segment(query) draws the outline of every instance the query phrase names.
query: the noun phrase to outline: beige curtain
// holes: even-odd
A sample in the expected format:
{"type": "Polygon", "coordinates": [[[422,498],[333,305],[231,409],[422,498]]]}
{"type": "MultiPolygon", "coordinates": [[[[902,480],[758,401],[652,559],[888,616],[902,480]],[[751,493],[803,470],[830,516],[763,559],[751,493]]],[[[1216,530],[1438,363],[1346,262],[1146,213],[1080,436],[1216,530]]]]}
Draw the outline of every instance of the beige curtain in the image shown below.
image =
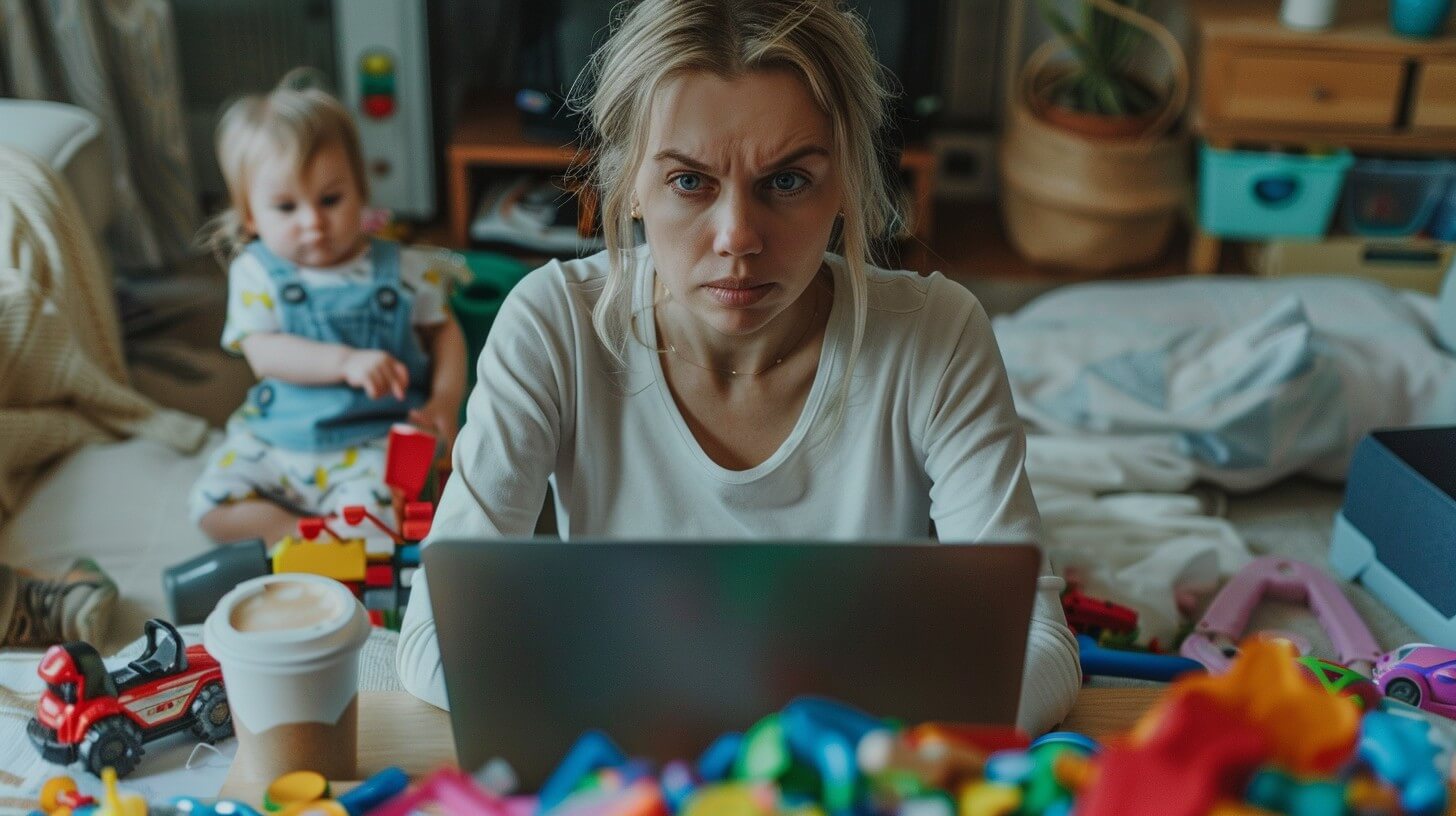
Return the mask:
{"type": "Polygon", "coordinates": [[[189,249],[200,222],[184,128],[172,12],[167,0],[0,0],[0,95],[67,102],[86,108],[102,121],[111,162],[117,214],[106,235],[111,254],[121,272],[155,270],[196,253],[189,249]]]}

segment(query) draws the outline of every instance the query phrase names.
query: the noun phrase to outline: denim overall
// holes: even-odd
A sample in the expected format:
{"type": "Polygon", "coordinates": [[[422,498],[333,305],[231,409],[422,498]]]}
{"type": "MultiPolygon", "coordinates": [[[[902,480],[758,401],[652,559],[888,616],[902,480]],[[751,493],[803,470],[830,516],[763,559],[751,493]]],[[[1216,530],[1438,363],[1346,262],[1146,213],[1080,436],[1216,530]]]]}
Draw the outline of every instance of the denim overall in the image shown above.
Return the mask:
{"type": "Polygon", "coordinates": [[[338,450],[385,436],[393,423],[405,421],[409,409],[422,405],[427,397],[430,363],[416,335],[411,320],[414,297],[401,283],[398,243],[371,239],[370,255],[374,277],[370,283],[311,288],[304,284],[295,266],[272,253],[258,240],[245,249],[261,262],[277,290],[282,332],[322,342],[387,351],[408,368],[409,386],[404,402],[389,394],[372,400],[362,390],[345,384],[306,386],[265,378],[249,391],[243,414],[246,429],[262,440],[280,448],[304,451],[338,450]]]}

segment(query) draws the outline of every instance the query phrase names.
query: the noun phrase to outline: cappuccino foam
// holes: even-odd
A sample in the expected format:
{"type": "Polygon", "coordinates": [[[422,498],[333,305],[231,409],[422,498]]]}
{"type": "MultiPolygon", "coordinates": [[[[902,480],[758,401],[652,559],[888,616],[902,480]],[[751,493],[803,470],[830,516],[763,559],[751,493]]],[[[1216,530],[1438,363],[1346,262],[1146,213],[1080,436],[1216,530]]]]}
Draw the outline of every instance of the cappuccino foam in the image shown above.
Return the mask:
{"type": "Polygon", "coordinates": [[[266,585],[234,606],[229,617],[229,622],[236,631],[243,632],[279,631],[308,628],[338,619],[346,611],[340,606],[338,593],[329,591],[325,588],[300,582],[280,582],[266,585]]]}

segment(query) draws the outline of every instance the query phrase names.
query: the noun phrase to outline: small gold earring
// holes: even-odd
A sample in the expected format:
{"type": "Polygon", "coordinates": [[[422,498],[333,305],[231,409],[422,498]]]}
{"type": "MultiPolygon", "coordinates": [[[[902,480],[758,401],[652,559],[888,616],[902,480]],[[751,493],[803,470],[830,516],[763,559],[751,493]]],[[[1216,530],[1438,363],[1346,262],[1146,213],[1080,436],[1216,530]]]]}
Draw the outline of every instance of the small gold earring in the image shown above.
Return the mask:
{"type": "Polygon", "coordinates": [[[630,213],[630,218],[634,220],[641,220],[641,214],[638,208],[638,205],[634,202],[632,205],[630,213]]]}

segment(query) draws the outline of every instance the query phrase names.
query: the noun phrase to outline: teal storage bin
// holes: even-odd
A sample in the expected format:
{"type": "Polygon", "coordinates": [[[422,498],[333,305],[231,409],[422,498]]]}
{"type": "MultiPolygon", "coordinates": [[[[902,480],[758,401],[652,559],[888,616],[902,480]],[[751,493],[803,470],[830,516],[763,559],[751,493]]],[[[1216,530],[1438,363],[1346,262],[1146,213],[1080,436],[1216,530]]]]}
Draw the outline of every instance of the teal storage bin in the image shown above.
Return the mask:
{"type": "MultiPolygon", "coordinates": [[[[459,253],[464,257],[471,274],[471,281],[455,289],[450,298],[451,306],[465,336],[467,348],[467,397],[476,381],[476,364],[492,325],[508,293],[533,268],[505,254],[477,251],[464,251],[459,253]]],[[[462,422],[464,417],[464,405],[462,405],[462,422]]]]}
{"type": "Polygon", "coordinates": [[[1204,232],[1218,237],[1252,239],[1287,237],[1317,238],[1324,235],[1337,204],[1346,173],[1354,160],[1349,150],[1319,155],[1308,155],[1216,149],[1204,144],[1200,154],[1199,221],[1204,232]]]}

